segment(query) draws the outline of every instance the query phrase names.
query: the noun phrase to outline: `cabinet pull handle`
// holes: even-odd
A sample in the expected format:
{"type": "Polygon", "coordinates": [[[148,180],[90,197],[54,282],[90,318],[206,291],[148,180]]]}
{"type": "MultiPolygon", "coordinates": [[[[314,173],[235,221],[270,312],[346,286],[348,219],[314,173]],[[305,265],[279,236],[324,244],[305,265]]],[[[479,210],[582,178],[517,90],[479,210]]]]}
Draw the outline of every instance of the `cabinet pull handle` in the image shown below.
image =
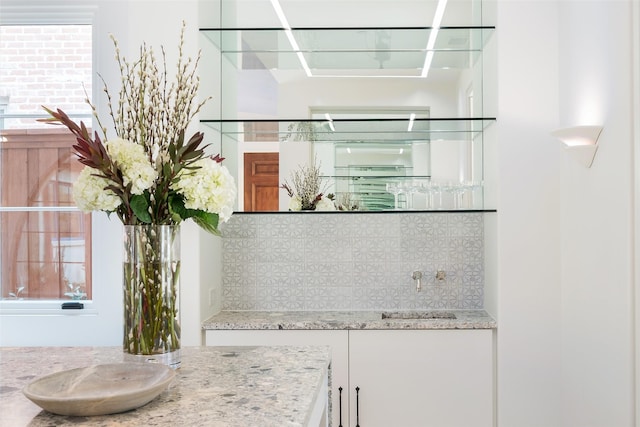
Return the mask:
{"type": "Polygon", "coordinates": [[[358,387],[355,388],[356,394],[356,427],[360,427],[359,422],[359,392],[360,388],[358,387]]]}
{"type": "Polygon", "coordinates": [[[337,427],[343,427],[342,422],[342,394],[343,388],[339,386],[339,426],[337,427]]]}

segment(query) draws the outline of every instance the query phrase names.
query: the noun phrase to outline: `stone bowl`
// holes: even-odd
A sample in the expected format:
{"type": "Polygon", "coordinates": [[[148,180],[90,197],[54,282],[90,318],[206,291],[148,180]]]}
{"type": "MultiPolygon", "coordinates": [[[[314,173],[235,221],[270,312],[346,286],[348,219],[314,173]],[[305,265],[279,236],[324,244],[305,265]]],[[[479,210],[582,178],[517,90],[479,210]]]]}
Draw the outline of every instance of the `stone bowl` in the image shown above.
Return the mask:
{"type": "Polygon", "coordinates": [[[35,380],[23,388],[23,395],[45,410],[55,414],[77,416],[88,416],[112,414],[128,411],[142,406],[154,399],[167,388],[175,376],[175,371],[165,365],[146,363],[118,363],[114,364],[106,364],[68,370],[51,374],[35,380]]]}

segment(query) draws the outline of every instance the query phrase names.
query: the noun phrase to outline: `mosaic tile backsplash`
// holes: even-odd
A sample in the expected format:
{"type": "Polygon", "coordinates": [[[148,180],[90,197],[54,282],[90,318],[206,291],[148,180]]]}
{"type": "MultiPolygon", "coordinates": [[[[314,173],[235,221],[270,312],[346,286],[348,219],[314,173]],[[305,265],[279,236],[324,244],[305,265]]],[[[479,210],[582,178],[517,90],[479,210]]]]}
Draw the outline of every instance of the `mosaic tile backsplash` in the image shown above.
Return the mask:
{"type": "Polygon", "coordinates": [[[482,213],[325,213],[305,212],[293,214],[235,214],[221,228],[223,236],[223,273],[222,282],[223,310],[255,310],[278,311],[311,310],[402,310],[425,309],[483,309],[484,269],[484,234],[482,213]],[[417,292],[412,272],[417,270],[423,273],[421,292],[417,292]],[[438,270],[446,272],[444,280],[436,280],[438,270]]]}

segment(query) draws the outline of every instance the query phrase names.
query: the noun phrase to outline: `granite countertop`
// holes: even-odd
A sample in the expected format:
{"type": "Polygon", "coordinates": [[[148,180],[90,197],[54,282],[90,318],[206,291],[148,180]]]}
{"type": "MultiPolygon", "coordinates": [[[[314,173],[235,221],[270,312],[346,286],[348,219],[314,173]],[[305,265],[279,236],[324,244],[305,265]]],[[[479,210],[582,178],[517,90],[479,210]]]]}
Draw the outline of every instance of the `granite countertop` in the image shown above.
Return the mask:
{"type": "Polygon", "coordinates": [[[496,322],[485,310],[426,310],[418,312],[406,311],[390,311],[394,313],[410,314],[415,313],[433,313],[454,314],[456,318],[410,319],[382,319],[382,311],[354,311],[350,312],[330,311],[289,311],[279,312],[257,311],[223,311],[207,319],[202,326],[204,330],[336,330],[349,330],[412,329],[496,329],[496,322]]]}
{"type": "Polygon", "coordinates": [[[121,347],[25,347],[21,348],[0,348],[0,427],[41,426],[187,426],[200,425],[209,427],[226,426],[306,426],[312,410],[321,396],[330,361],[330,350],[325,347],[190,347],[182,349],[182,365],[173,381],[163,393],[145,406],[122,414],[88,417],[69,417],[50,414],[33,403],[22,394],[22,388],[31,381],[44,375],[68,369],[98,364],[123,362],[123,356],[121,347]]]}

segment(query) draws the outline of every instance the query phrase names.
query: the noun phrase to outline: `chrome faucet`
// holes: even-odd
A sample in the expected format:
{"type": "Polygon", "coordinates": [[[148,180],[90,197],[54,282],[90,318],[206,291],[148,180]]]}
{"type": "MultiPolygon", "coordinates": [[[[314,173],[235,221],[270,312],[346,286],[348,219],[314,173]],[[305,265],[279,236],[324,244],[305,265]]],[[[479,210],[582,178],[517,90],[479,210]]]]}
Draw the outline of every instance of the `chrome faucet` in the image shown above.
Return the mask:
{"type": "Polygon", "coordinates": [[[419,292],[421,291],[422,285],[421,280],[422,282],[422,272],[418,271],[414,271],[412,274],[412,278],[415,282],[416,280],[416,291],[419,292]]]}

